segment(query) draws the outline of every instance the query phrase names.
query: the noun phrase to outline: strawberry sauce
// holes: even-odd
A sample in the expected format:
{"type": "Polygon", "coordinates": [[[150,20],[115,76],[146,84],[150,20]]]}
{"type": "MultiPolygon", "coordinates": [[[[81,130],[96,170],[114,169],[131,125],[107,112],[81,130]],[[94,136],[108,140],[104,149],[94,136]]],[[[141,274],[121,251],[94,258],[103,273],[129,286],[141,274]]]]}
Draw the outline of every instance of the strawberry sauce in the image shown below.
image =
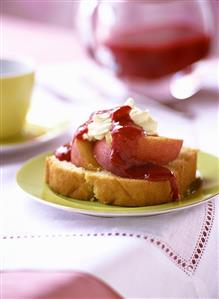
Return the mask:
{"type": "Polygon", "coordinates": [[[160,181],[164,181],[168,180],[170,184],[171,188],[172,197],[173,199],[177,199],[179,195],[179,192],[178,187],[174,173],[166,167],[161,166],[156,164],[148,163],[148,164],[129,167],[125,172],[126,172],[127,177],[132,178],[139,179],[143,179],[156,182],[160,181]]]}
{"type": "Polygon", "coordinates": [[[69,143],[64,145],[63,145],[58,148],[55,152],[55,155],[58,160],[63,161],[70,161],[71,159],[71,144],[69,143]]]}
{"type": "Polygon", "coordinates": [[[179,192],[178,187],[174,173],[166,167],[152,163],[142,164],[142,162],[137,160],[133,154],[137,143],[137,138],[145,138],[145,134],[144,130],[140,127],[134,124],[129,115],[131,108],[130,106],[123,106],[119,108],[112,112],[111,117],[114,122],[112,132],[111,130],[112,137],[111,162],[118,168],[118,172],[122,173],[122,176],[127,177],[133,179],[143,179],[151,181],[169,181],[171,188],[172,198],[176,200],[179,196],[179,192]],[[120,151],[120,148],[124,148],[125,146],[126,151],[120,151]]]}

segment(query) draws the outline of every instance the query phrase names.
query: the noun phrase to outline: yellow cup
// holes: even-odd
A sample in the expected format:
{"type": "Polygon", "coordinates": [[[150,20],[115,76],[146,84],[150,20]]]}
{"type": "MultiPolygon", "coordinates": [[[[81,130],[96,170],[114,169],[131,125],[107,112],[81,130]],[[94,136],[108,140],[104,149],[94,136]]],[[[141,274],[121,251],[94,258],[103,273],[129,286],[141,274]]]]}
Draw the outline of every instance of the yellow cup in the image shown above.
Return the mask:
{"type": "Polygon", "coordinates": [[[5,59],[1,59],[0,62],[1,66],[0,83],[0,140],[9,139],[21,133],[25,123],[26,117],[30,104],[32,91],[34,83],[34,66],[32,62],[26,61],[13,60],[5,59]]]}

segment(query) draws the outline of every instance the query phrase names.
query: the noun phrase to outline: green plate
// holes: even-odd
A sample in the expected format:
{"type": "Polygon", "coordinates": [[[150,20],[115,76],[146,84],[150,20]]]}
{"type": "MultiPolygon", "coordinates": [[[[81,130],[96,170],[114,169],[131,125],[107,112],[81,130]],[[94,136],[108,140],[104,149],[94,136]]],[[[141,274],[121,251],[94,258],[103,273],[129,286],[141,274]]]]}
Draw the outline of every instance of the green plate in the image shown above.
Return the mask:
{"type": "Polygon", "coordinates": [[[179,210],[191,207],[203,203],[207,201],[219,193],[219,159],[216,157],[207,153],[199,152],[198,163],[198,169],[203,179],[203,183],[202,188],[194,194],[186,197],[185,199],[181,201],[159,205],[140,207],[125,207],[106,205],[96,202],[85,201],[73,199],[63,196],[61,196],[53,192],[44,182],[44,163],[46,156],[50,155],[50,153],[45,153],[36,157],[24,164],[17,174],[17,182],[21,189],[33,198],[41,202],[42,203],[62,209],[66,209],[74,212],[98,216],[107,216],[111,217],[118,216],[142,216],[160,214],[179,210]]]}

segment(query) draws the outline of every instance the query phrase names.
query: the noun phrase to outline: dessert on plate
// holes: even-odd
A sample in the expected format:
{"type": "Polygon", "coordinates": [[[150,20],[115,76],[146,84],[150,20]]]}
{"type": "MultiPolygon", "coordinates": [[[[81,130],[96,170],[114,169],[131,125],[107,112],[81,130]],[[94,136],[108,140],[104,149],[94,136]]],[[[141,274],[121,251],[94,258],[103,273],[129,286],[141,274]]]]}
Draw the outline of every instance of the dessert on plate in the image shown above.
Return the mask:
{"type": "Polygon", "coordinates": [[[128,99],[124,105],[107,110],[97,111],[91,114],[88,120],[78,128],[70,142],[58,148],[53,155],[46,158],[45,167],[45,180],[49,187],[57,193],[75,199],[97,201],[106,204],[135,207],[160,204],[182,200],[196,178],[197,156],[197,150],[183,147],[183,140],[159,136],[157,130],[157,123],[151,116],[148,111],[143,111],[135,107],[133,99],[128,99]]]}

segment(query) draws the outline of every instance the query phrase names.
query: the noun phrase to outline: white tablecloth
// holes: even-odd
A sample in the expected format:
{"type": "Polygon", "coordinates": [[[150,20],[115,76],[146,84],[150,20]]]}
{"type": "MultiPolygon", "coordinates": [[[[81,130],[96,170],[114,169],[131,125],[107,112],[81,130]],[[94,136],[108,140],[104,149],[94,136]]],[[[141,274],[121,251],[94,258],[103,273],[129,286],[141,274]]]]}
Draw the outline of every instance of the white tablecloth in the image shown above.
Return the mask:
{"type": "MultiPolygon", "coordinates": [[[[68,140],[72,135],[72,130],[84,120],[95,109],[114,106],[115,102],[107,102],[92,88],[82,82],[81,89],[76,91],[68,89],[67,96],[73,98],[72,103],[63,103],[72,117],[72,124],[71,129],[57,139],[47,144],[43,144],[25,151],[1,155],[1,248],[2,270],[31,270],[35,269],[73,270],[86,272],[102,279],[124,297],[129,298],[218,298],[219,264],[218,252],[219,210],[218,197],[211,201],[202,205],[181,211],[168,214],[146,217],[103,218],[83,215],[56,209],[34,201],[27,195],[23,194],[16,184],[15,180],[16,172],[26,160],[39,153],[52,149],[68,140]]],[[[150,102],[147,106],[159,121],[160,135],[175,136],[183,138],[185,144],[218,155],[218,94],[200,93],[190,100],[179,105],[178,108],[184,111],[183,113],[175,112],[171,109],[150,102]],[[185,111],[190,111],[189,117],[185,111]]],[[[74,82],[76,73],[86,71],[82,64],[79,68],[69,66],[62,66],[66,72],[70,72],[67,77],[61,72],[69,86],[80,86],[74,82]]],[[[44,101],[53,96],[41,91],[39,87],[35,89],[34,101],[44,101]]],[[[54,98],[53,104],[59,112],[60,101],[54,98]]],[[[59,79],[54,76],[49,83],[54,87],[59,79]]],[[[44,69],[40,74],[47,74],[51,69],[44,69]]]]}

